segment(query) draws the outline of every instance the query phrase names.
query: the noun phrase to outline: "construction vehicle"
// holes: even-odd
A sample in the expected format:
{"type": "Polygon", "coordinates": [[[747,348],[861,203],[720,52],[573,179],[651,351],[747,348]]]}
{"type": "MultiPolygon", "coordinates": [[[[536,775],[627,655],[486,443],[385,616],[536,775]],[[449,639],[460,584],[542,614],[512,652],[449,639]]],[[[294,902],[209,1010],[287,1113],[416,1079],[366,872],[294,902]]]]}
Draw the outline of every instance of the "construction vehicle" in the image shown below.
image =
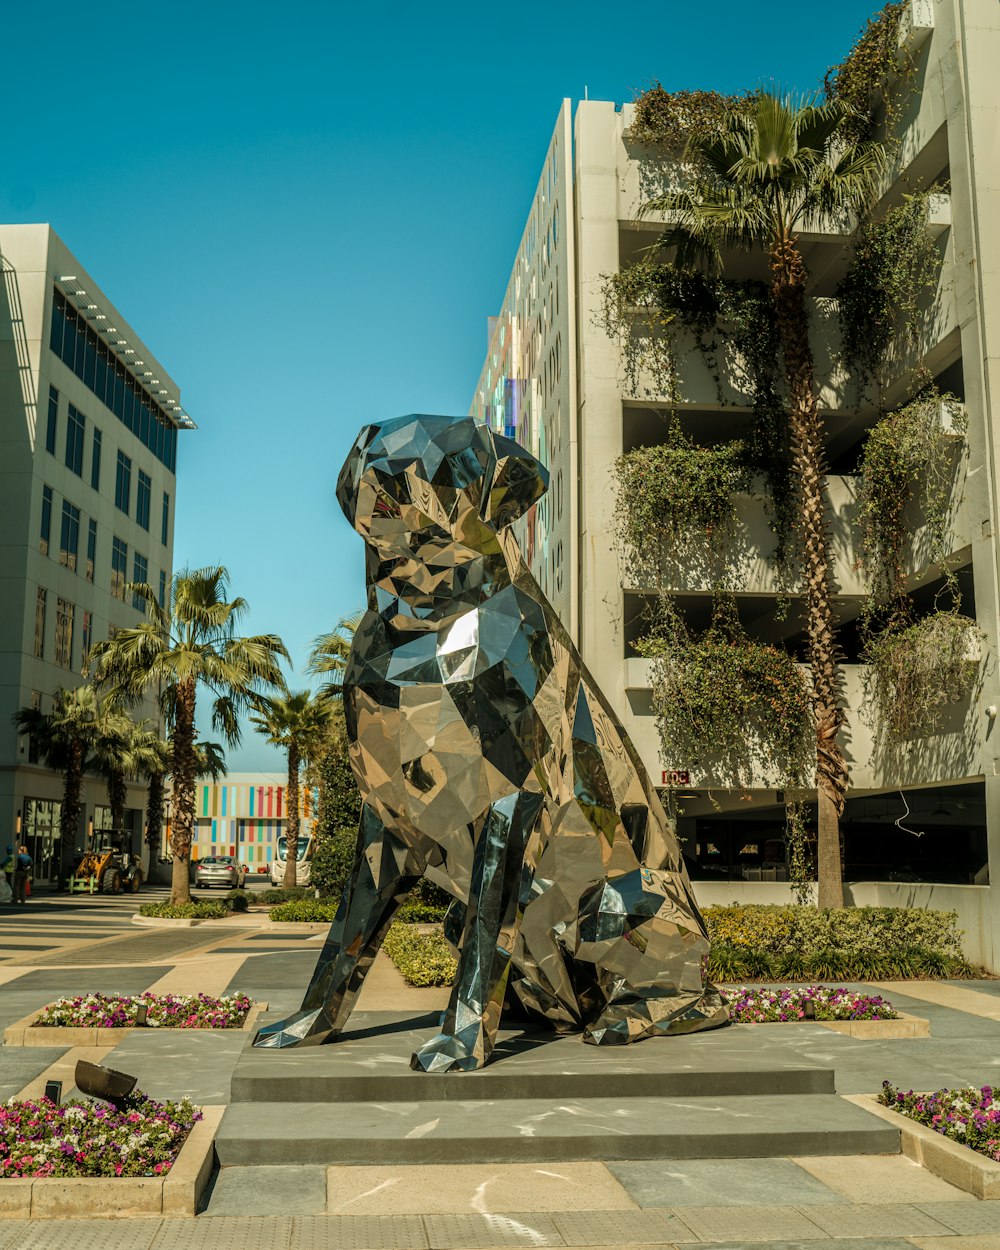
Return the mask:
{"type": "Polygon", "coordinates": [[[124,890],[137,894],[143,882],[141,860],[124,849],[123,839],[111,832],[101,835],[100,843],[83,854],[68,882],[69,892],[116,894],[124,890]]]}

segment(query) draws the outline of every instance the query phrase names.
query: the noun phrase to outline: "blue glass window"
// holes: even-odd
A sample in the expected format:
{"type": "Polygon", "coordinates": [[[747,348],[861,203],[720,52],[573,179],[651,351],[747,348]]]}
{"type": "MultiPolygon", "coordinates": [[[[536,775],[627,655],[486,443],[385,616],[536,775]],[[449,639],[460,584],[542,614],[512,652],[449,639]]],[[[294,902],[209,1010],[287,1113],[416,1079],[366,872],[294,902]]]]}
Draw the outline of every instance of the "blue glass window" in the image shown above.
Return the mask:
{"type": "Polygon", "coordinates": [[[113,539],[111,570],[111,592],[115,597],[125,601],[125,588],[127,580],[127,567],[128,545],[115,535],[113,539]]]}
{"type": "Polygon", "coordinates": [[[83,451],[85,424],[85,416],[77,410],[73,404],[68,404],[68,410],[65,463],[73,472],[82,477],[83,451]]]}
{"type": "Polygon", "coordinates": [[[77,565],[79,538],[80,510],[65,499],[63,500],[59,562],[75,572],[77,565]]]}
{"type": "Polygon", "coordinates": [[[136,508],[136,519],[139,525],[148,531],[150,527],[151,479],[144,471],[139,470],[138,474],[136,508]]]}
{"type": "MultiPolygon", "coordinates": [[[[138,583],[148,583],[148,563],[146,557],[137,552],[134,553],[133,570],[133,582],[138,583]]],[[[132,603],[134,608],[138,610],[143,610],[145,604],[143,599],[137,594],[133,594],[133,598],[132,603]]]]}
{"type": "Polygon", "coordinates": [[[40,534],[40,550],[42,555],[48,555],[51,535],[51,520],[53,501],[53,492],[51,487],[44,485],[43,489],[40,534]]]}
{"type": "Polygon", "coordinates": [[[101,431],[95,427],[93,431],[91,477],[91,484],[94,490],[99,490],[101,461],[102,437],[101,431]]]}
{"type": "Polygon", "coordinates": [[[50,454],[56,455],[56,446],[59,392],[50,385],[49,392],[48,419],[46,437],[46,449],[50,454]]]}
{"type": "Polygon", "coordinates": [[[170,498],[168,493],[164,491],[163,498],[162,514],[161,537],[161,541],[165,546],[168,542],[169,532],[169,522],[170,498]]]}
{"type": "Polygon", "coordinates": [[[132,463],[129,457],[119,450],[117,456],[115,496],[115,504],[117,508],[127,515],[130,511],[131,497],[131,473],[132,463]]]}
{"type": "Polygon", "coordinates": [[[96,552],[97,538],[97,521],[91,518],[89,522],[87,546],[87,555],[85,575],[88,581],[93,582],[95,577],[96,552]]]}

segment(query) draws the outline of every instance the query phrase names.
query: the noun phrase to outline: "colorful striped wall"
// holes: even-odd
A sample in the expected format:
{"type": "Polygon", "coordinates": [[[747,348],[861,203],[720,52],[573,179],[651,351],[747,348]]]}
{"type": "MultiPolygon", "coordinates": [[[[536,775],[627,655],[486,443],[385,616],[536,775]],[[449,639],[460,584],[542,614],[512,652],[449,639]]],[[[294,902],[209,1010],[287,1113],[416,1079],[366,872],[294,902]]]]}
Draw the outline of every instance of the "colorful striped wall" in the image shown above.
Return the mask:
{"type": "MultiPolygon", "coordinates": [[[[278,837],[284,832],[286,820],[286,786],[274,784],[272,779],[237,781],[225,779],[217,783],[197,784],[195,795],[196,829],[192,852],[193,859],[213,854],[235,856],[253,870],[268,864],[275,856],[278,837]]],[[[318,800],[318,788],[302,785],[300,789],[300,829],[302,834],[308,834],[315,818],[318,800]]]]}

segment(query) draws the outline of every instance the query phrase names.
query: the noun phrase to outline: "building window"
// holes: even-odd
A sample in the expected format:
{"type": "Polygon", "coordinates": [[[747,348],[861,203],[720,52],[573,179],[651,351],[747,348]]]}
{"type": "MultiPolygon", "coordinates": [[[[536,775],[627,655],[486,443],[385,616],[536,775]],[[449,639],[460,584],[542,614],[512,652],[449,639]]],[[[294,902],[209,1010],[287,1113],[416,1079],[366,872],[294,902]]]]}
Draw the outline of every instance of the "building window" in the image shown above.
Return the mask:
{"type": "Polygon", "coordinates": [[[168,606],[166,603],[167,589],[167,577],[166,572],[161,570],[159,574],[159,593],[158,597],[159,605],[163,610],[167,610],[168,606]]]}
{"type": "MultiPolygon", "coordinates": [[[[40,756],[39,748],[37,736],[28,735],[28,760],[29,764],[38,764],[40,756]]],[[[30,694],[29,705],[34,711],[41,711],[42,696],[40,691],[32,690],[30,694]]]]}
{"type": "Polygon", "coordinates": [[[59,562],[73,571],[76,570],[77,565],[79,538],[80,510],[65,499],[63,502],[59,562]]]}
{"type": "Polygon", "coordinates": [[[68,404],[68,411],[65,464],[79,476],[82,476],[85,417],[77,410],[73,404],[68,404]]]}
{"type": "Polygon", "coordinates": [[[100,430],[95,427],[93,431],[91,477],[91,484],[94,490],[99,490],[102,442],[102,435],[100,430]]]}
{"type": "Polygon", "coordinates": [[[50,454],[56,455],[58,404],[59,392],[50,385],[49,392],[48,419],[46,437],[46,449],[50,454]]]}
{"type": "Polygon", "coordinates": [[[129,457],[119,450],[117,457],[116,473],[115,502],[116,507],[127,515],[130,511],[131,483],[131,471],[132,463],[129,457]]]}
{"type": "Polygon", "coordinates": [[[51,520],[53,500],[53,492],[51,487],[43,485],[42,505],[40,535],[40,550],[42,555],[48,555],[51,537],[51,520]]]}
{"type": "Polygon", "coordinates": [[[168,493],[164,491],[163,498],[161,532],[161,541],[163,545],[167,545],[169,532],[169,522],[170,498],[168,493]]]}
{"type": "Polygon", "coordinates": [[[34,638],[34,657],[40,659],[44,659],[44,649],[46,618],[46,607],[47,593],[44,588],[38,587],[36,597],[35,631],[34,638]]]}
{"type": "Polygon", "coordinates": [[[57,608],[54,662],[63,667],[72,668],[72,651],[75,608],[73,604],[57,596],[57,608]]]}
{"type": "Polygon", "coordinates": [[[96,550],[97,540],[97,521],[90,518],[88,527],[87,554],[85,575],[87,581],[93,582],[95,577],[96,550]]]}
{"type": "Polygon", "coordinates": [[[137,485],[136,518],[138,524],[148,531],[150,526],[151,484],[151,477],[139,469],[137,485]]]}
{"type": "MultiPolygon", "coordinates": [[[[133,582],[146,584],[148,580],[148,562],[145,556],[135,551],[133,565],[133,582]]],[[[145,600],[139,595],[134,593],[132,602],[134,608],[141,611],[145,606],[145,600]]]]}
{"type": "Polygon", "coordinates": [[[54,292],[50,344],[52,351],[73,371],[107,408],[121,420],[171,472],[175,472],[177,427],[164,408],[137,381],[98,334],[66,299],[57,288],[54,292]]]}
{"type": "Polygon", "coordinates": [[[93,639],[93,617],[91,612],[83,609],[82,616],[81,642],[82,646],[81,665],[81,672],[86,673],[89,658],[89,653],[93,639]]]}
{"type": "Polygon", "coordinates": [[[127,563],[128,549],[127,544],[117,537],[113,537],[113,542],[111,568],[111,593],[117,598],[125,601],[125,589],[127,578],[127,563]]]}

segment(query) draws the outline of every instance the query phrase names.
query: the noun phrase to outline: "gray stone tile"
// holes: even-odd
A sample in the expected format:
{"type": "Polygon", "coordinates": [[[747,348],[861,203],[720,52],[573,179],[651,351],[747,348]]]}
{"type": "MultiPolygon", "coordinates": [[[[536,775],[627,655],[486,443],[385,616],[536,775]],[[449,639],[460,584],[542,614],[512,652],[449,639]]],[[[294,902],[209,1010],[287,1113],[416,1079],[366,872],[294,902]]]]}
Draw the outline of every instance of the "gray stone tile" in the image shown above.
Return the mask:
{"type": "MultiPolygon", "coordinates": [[[[703,1241],[737,1241],[747,1243],[771,1242],[779,1239],[807,1241],[826,1239],[827,1234],[798,1209],[790,1206],[769,1205],[749,1206],[714,1206],[678,1207],[677,1216],[703,1241]]],[[[816,1210],[827,1210],[816,1206],[816,1210]]]]}
{"type": "Polygon", "coordinates": [[[313,1216],[294,1219],[291,1245],[296,1250],[426,1250],[429,1244],[420,1216],[313,1216]]]}
{"type": "Polygon", "coordinates": [[[3,1046],[0,1050],[0,1101],[5,1101],[16,1096],[18,1092],[64,1054],[66,1048],[26,1048],[3,1046]]]}
{"type": "Polygon", "coordinates": [[[29,1228],[28,1220],[12,1219],[0,1219],[0,1250],[6,1250],[13,1245],[21,1234],[29,1228]]]}
{"type": "Polygon", "coordinates": [[[551,1216],[534,1213],[521,1215],[509,1214],[477,1215],[457,1214],[429,1215],[422,1217],[429,1244],[435,1250],[483,1250],[487,1248],[520,1245],[528,1247],[561,1246],[565,1244],[551,1216]]]}
{"type": "Polygon", "coordinates": [[[851,1204],[838,1207],[809,1207],[809,1218],[831,1236],[863,1237],[867,1236],[904,1237],[923,1235],[947,1235],[949,1229],[924,1211],[911,1204],[851,1204]]]}
{"type": "Polygon", "coordinates": [[[106,1219],[35,1220],[29,1223],[14,1244],[11,1250],[149,1250],[163,1222],[159,1218],[147,1219],[134,1217],[120,1220],[106,1219]]]}
{"type": "Polygon", "coordinates": [[[667,1212],[645,1210],[641,1211],[582,1211],[571,1213],[553,1213],[552,1220],[568,1246],[645,1245],[694,1240],[694,1234],[678,1219],[667,1212]]]}
{"type": "Polygon", "coordinates": [[[779,1194],[786,1204],[799,1206],[815,1203],[844,1203],[846,1199],[787,1159],[754,1158],[723,1160],[667,1160],[608,1162],[607,1167],[641,1207],[679,1207],[707,1205],[766,1205],[768,1200],[779,1194]]]}
{"type": "Polygon", "coordinates": [[[232,1072],[247,1040],[247,1034],[239,1030],[213,1033],[190,1030],[147,1030],[128,1037],[109,1053],[105,1065],[137,1076],[139,1088],[149,1096],[160,1100],[188,1096],[197,1104],[223,1104],[229,1102],[232,1072]]]}
{"type": "MultiPolygon", "coordinates": [[[[914,1243],[909,1240],[897,1238],[838,1238],[821,1240],[783,1240],[766,1242],[767,1250],[913,1250],[914,1243]]],[[[711,1250],[746,1250],[747,1241],[711,1242],[711,1250]]],[[[939,1250],[948,1250],[949,1241],[941,1241],[939,1250]]]]}
{"type": "MultiPolygon", "coordinates": [[[[241,1217],[237,1218],[201,1216],[193,1220],[173,1219],[164,1221],[152,1250],[289,1250],[291,1235],[292,1220],[288,1217],[241,1217]]],[[[63,1244],[64,1250],[80,1250],[72,1241],[63,1244]]],[[[106,1250],[100,1246],[95,1246],[93,1250],[106,1250]]]]}
{"type": "Polygon", "coordinates": [[[320,1215],[326,1210],[326,1168],[321,1166],[260,1166],[222,1168],[217,1175],[204,1212],[207,1216],[274,1216],[279,1210],[282,1215],[320,1215]]]}
{"type": "Polygon", "coordinates": [[[955,1234],[970,1235],[1000,1233],[1000,1202],[986,1202],[971,1200],[967,1202],[943,1202],[919,1204],[919,1209],[944,1226],[946,1230],[955,1234]]]}

